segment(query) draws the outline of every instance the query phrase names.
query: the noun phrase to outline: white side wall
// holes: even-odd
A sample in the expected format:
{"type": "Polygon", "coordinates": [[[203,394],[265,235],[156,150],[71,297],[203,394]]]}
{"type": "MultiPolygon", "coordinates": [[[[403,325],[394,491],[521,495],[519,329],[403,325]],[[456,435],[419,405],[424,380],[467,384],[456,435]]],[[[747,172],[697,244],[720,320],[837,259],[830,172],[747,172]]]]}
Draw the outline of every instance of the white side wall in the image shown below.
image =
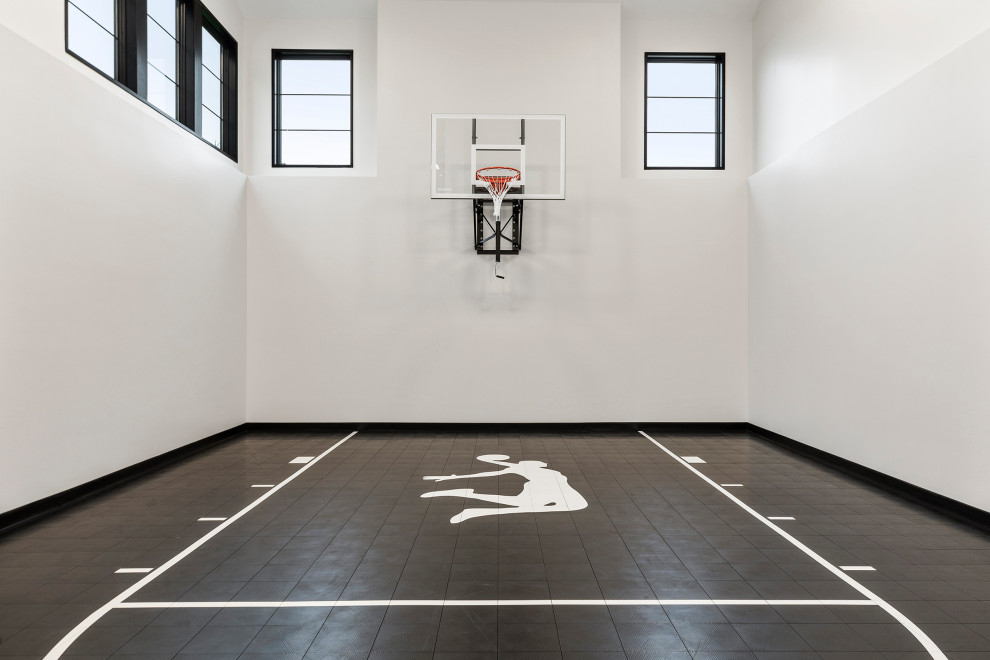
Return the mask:
{"type": "Polygon", "coordinates": [[[62,44],[62,14],[38,9],[59,2],[8,2],[0,12],[0,21],[30,33],[31,42],[0,26],[0,140],[5,154],[0,164],[0,457],[0,511],[7,511],[237,425],[244,421],[245,339],[245,179],[235,163],[57,49],[38,47],[38,41],[62,44]]]}
{"type": "Polygon", "coordinates": [[[852,112],[886,92],[990,26],[990,4],[984,0],[763,0],[753,22],[754,56],[759,73],[756,79],[756,154],[757,170],[777,160],[852,112]]]}
{"type": "MultiPolygon", "coordinates": [[[[990,509],[990,493],[985,486],[985,467],[990,461],[990,405],[990,223],[990,205],[986,193],[990,169],[985,157],[990,141],[985,115],[990,93],[984,65],[990,55],[990,33],[985,32],[886,92],[874,85],[875,98],[751,177],[750,284],[750,420],[758,425],[909,482],[986,510],[990,509]]],[[[773,50],[757,42],[755,72],[758,90],[765,90],[784,69],[814,60],[821,53],[844,53],[849,41],[827,31],[818,38],[773,50]]],[[[774,136],[772,114],[760,111],[761,141],[791,141],[786,125],[774,136]]],[[[917,44],[903,45],[883,29],[871,37],[907,57],[917,44]]],[[[941,20],[960,24],[935,30],[960,34],[970,29],[965,15],[944,14],[941,20]]],[[[760,107],[786,111],[794,105],[776,95],[763,97],[760,107]]],[[[764,30],[762,11],[790,4],[765,1],[757,20],[757,35],[764,30]]],[[[802,27],[819,15],[809,9],[794,21],[802,27]]],[[[800,86],[784,95],[802,103],[814,101],[800,96],[800,86]]]]}
{"type": "Polygon", "coordinates": [[[621,22],[619,5],[606,3],[381,2],[377,24],[377,177],[252,176],[249,197],[249,421],[421,421],[448,422],[650,420],[677,421],[740,421],[746,415],[746,178],[750,167],[749,122],[749,22],[712,29],[731,36],[732,126],[738,126],[728,171],[646,177],[623,173],[623,155],[643,141],[641,134],[620,129],[627,107],[642,106],[642,53],[675,43],[686,49],[725,45],[699,24],[685,32],[637,30],[621,22]],[[508,259],[505,283],[493,280],[491,259],[472,253],[470,202],[429,199],[430,114],[435,112],[558,113],[567,114],[567,201],[527,202],[523,255],[508,259]],[[517,16],[513,29],[501,33],[498,52],[508,58],[510,80],[494,93],[484,77],[493,55],[480,36],[494,13],[517,16]]]}

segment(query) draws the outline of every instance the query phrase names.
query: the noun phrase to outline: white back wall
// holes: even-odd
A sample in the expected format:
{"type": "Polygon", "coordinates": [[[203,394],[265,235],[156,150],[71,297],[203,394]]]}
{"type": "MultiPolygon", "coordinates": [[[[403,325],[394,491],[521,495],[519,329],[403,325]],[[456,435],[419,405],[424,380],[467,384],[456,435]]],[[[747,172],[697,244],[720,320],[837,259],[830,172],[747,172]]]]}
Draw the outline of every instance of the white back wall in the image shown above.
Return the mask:
{"type": "MultiPolygon", "coordinates": [[[[245,179],[235,163],[62,52],[54,54],[0,26],[0,78],[5,82],[0,101],[0,139],[6,156],[0,163],[0,456],[0,511],[10,510],[240,424],[244,418],[245,340],[245,179]]],[[[34,34],[62,33],[61,10],[53,23],[26,23],[34,34]]],[[[14,5],[4,3],[3,19],[14,17],[14,5]]]]}
{"type": "MultiPolygon", "coordinates": [[[[733,170],[704,176],[622,177],[623,142],[642,142],[642,136],[620,130],[625,104],[642,104],[642,82],[630,84],[636,48],[625,53],[619,5],[602,3],[406,2],[380,0],[377,27],[377,177],[252,176],[249,188],[249,280],[248,421],[554,422],[615,420],[740,421],[746,414],[745,176],[749,174],[749,140],[733,150],[733,170]],[[567,115],[567,201],[527,202],[523,254],[507,260],[508,280],[493,280],[491,258],[473,254],[470,202],[429,199],[431,113],[559,113],[567,115]],[[512,18],[512,30],[499,30],[489,46],[492,15],[512,18]],[[495,60],[505,63],[506,84],[486,83],[495,60]]],[[[740,20],[733,33],[735,85],[744,90],[749,74],[749,23],[740,20]]],[[[745,128],[749,114],[749,93],[739,91],[730,122],[745,128]]],[[[713,39],[699,26],[693,36],[679,35],[678,47],[712,48],[713,39]]],[[[662,51],[666,39],[644,33],[638,47],[662,51]]]]}
{"type": "MultiPolygon", "coordinates": [[[[983,69],[990,55],[990,32],[985,32],[856,111],[752,177],[750,264],[750,422],[979,508],[990,510],[990,493],[985,485],[985,467],[990,461],[990,405],[990,223],[990,205],[986,193],[990,170],[985,155],[990,145],[984,110],[990,102],[990,84],[983,69]]],[[[757,60],[757,81],[823,47],[814,41],[789,53],[757,60]]],[[[826,49],[838,53],[846,46],[840,38],[826,49]]],[[[946,15],[945,20],[964,21],[966,17],[946,15]]]]}
{"type": "Polygon", "coordinates": [[[896,86],[990,26],[990,2],[978,0],[763,0],[753,21],[754,55],[758,72],[755,89],[757,170],[777,160],[852,112],[896,86]]]}

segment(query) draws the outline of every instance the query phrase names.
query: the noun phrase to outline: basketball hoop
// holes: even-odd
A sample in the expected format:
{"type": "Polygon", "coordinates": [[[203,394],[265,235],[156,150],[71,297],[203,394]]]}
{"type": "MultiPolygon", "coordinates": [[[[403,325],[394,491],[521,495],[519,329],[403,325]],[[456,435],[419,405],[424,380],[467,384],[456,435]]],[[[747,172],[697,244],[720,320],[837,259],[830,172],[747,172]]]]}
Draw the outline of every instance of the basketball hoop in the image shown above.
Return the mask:
{"type": "Polygon", "coordinates": [[[496,255],[495,274],[498,279],[505,279],[499,270],[500,260],[500,247],[501,229],[500,214],[501,204],[513,181],[518,181],[521,177],[521,172],[517,169],[509,167],[488,167],[477,170],[475,179],[484,183],[487,190],[492,197],[493,203],[493,213],[495,225],[496,255]]]}

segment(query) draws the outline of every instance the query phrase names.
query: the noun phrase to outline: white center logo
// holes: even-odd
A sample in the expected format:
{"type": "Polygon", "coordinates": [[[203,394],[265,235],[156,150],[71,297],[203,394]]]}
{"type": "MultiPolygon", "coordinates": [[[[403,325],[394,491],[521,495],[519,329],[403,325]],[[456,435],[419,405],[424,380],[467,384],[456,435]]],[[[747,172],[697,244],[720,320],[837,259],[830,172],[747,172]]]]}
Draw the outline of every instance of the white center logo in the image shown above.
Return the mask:
{"type": "Polygon", "coordinates": [[[443,481],[476,477],[490,477],[506,474],[517,474],[528,480],[519,495],[498,495],[478,494],[472,489],[454,489],[425,493],[420,497],[453,497],[466,498],[506,505],[500,508],[468,508],[451,518],[450,522],[455,524],[479,516],[521,513],[531,513],[562,511],[574,511],[586,508],[589,503],[567,483],[567,479],[558,471],[547,469],[547,464],[540,461],[521,461],[513,464],[506,455],[481,455],[476,460],[503,466],[502,470],[465,475],[425,476],[423,480],[443,481]]]}

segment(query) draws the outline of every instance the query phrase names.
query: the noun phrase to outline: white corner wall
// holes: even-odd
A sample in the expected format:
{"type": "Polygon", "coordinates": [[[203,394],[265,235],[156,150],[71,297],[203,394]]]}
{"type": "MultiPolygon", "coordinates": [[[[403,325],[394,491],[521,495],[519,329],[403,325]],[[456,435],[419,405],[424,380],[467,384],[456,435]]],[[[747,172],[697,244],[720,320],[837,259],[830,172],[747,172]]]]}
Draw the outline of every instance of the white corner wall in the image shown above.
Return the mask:
{"type": "MultiPolygon", "coordinates": [[[[647,177],[623,176],[622,155],[642,139],[622,128],[626,105],[642,105],[642,81],[634,85],[637,48],[661,50],[675,38],[679,47],[713,48],[720,41],[698,24],[691,33],[638,33],[627,50],[619,6],[613,3],[380,1],[377,23],[377,176],[251,176],[249,188],[249,280],[248,421],[561,422],[630,420],[663,421],[741,421],[746,415],[746,184],[751,154],[748,138],[734,137],[728,172],[647,177]],[[493,280],[491,259],[472,252],[470,202],[428,198],[431,112],[560,113],[567,114],[567,201],[527,202],[523,253],[507,261],[508,280],[493,280]],[[493,14],[514,16],[513,29],[500,33],[498,52],[507,67],[508,82],[494,87],[484,80],[494,56],[481,37],[493,14]]],[[[741,21],[717,34],[732,34],[733,125],[749,135],[749,22],[741,21]]]]}
{"type": "Polygon", "coordinates": [[[235,163],[62,52],[38,45],[63,34],[62,13],[43,11],[55,2],[9,2],[0,10],[0,22],[30,33],[31,41],[0,25],[0,138],[5,156],[0,165],[0,456],[0,512],[10,510],[235,426],[244,422],[245,340],[245,178],[235,163]]]}
{"type": "Polygon", "coordinates": [[[904,81],[990,26],[990,3],[985,0],[762,0],[753,21],[754,57],[759,75],[755,77],[756,139],[756,169],[760,169],[782,157],[833,124],[904,81]]]}
{"type": "MultiPolygon", "coordinates": [[[[988,196],[990,134],[985,115],[990,99],[990,81],[984,71],[990,54],[990,32],[984,32],[851,113],[751,177],[750,282],[750,422],[984,510],[990,510],[990,492],[985,485],[985,467],[990,461],[990,405],[990,212],[988,196]]],[[[821,52],[841,53],[848,42],[837,38],[827,47],[817,40],[783,49],[756,48],[757,89],[765,89],[785,67],[798,66],[821,52]]],[[[791,142],[791,135],[767,136],[773,113],[760,114],[761,140],[791,142]]],[[[965,14],[945,14],[943,21],[967,23],[965,14]]],[[[881,30],[873,36],[882,44],[889,36],[881,30]]],[[[764,1],[764,8],[789,4],[764,1]]],[[[955,25],[956,35],[972,27],[955,25]]],[[[801,26],[817,17],[805,14],[801,26]]],[[[776,111],[794,110],[784,102],[776,111]]]]}

